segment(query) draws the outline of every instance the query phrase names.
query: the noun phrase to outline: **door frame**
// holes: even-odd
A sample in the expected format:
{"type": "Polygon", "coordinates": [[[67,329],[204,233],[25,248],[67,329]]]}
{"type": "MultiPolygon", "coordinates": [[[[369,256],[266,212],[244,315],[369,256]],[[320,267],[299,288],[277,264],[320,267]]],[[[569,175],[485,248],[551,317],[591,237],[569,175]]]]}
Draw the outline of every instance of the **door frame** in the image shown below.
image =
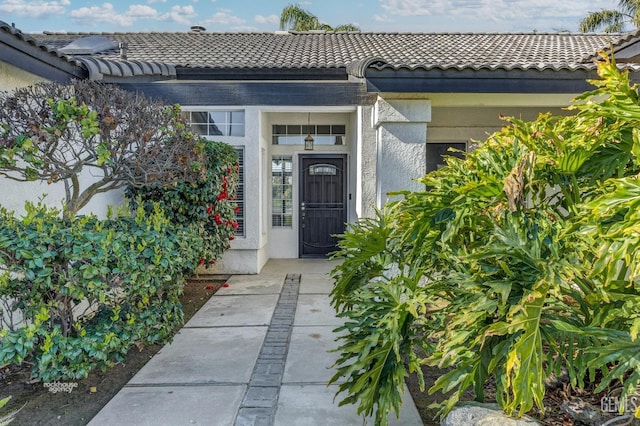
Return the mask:
{"type": "Polygon", "coordinates": [[[321,256],[313,255],[303,255],[303,233],[301,205],[303,201],[304,183],[304,159],[310,158],[315,160],[330,159],[342,159],[343,165],[343,198],[344,210],[343,221],[346,230],[346,224],[348,220],[349,214],[348,210],[349,206],[348,184],[349,180],[348,167],[348,153],[326,153],[320,152],[312,153],[307,152],[298,154],[298,177],[297,181],[298,187],[297,215],[298,233],[298,258],[318,258],[321,256]]]}

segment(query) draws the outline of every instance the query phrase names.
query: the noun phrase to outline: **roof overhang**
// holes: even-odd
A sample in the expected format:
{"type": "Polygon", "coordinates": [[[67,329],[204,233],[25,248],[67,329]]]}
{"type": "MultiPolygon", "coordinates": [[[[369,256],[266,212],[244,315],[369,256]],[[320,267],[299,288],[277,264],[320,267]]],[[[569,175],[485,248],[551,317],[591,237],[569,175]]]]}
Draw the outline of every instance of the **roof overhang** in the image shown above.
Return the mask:
{"type": "Polygon", "coordinates": [[[526,70],[514,69],[506,70],[500,69],[496,70],[452,69],[382,69],[368,68],[365,73],[367,92],[427,93],[435,92],[440,93],[446,92],[455,93],[580,93],[594,88],[586,80],[598,78],[595,70],[580,69],[576,70],[526,70]]]}
{"type": "Polygon", "coordinates": [[[118,86],[130,91],[143,93],[147,96],[160,99],[166,102],[187,105],[203,105],[212,106],[216,105],[233,106],[264,105],[313,106],[348,106],[373,104],[376,96],[366,92],[363,82],[337,81],[233,81],[229,80],[219,81],[180,81],[174,80],[162,82],[136,83],[128,83],[129,80],[123,80],[118,86]]]}
{"type": "Polygon", "coordinates": [[[348,76],[345,68],[221,68],[199,67],[177,67],[177,80],[213,80],[217,81],[226,80],[249,80],[256,81],[265,80],[272,81],[327,80],[331,81],[342,80],[347,80],[348,76]]]}
{"type": "Polygon", "coordinates": [[[75,78],[86,78],[88,74],[86,70],[38,44],[28,36],[25,36],[18,32],[2,26],[0,29],[0,57],[2,61],[27,71],[33,74],[48,80],[63,82],[67,82],[75,78]]]}

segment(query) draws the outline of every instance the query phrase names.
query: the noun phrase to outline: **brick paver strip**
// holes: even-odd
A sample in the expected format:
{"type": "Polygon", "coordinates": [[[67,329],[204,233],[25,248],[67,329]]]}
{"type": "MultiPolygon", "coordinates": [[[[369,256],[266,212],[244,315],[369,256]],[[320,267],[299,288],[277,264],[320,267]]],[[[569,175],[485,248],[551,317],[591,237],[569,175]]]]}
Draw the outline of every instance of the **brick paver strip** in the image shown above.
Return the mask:
{"type": "Polygon", "coordinates": [[[272,426],[274,421],[287,353],[291,335],[298,297],[301,274],[288,274],[272,317],[265,339],[249,382],[247,390],[235,421],[235,426],[272,426]]]}

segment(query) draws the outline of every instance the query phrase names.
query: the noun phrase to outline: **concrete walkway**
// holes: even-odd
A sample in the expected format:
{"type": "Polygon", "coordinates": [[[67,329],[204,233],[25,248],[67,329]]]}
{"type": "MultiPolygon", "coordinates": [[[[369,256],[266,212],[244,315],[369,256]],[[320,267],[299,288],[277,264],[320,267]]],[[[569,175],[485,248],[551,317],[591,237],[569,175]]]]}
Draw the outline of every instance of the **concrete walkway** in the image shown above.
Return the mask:
{"type": "MultiPolygon", "coordinates": [[[[88,425],[209,425],[234,426],[373,425],[373,421],[357,415],[355,405],[338,406],[334,398],[338,385],[326,386],[333,373],[331,366],[339,355],[327,351],[337,346],[333,331],[340,323],[329,304],[330,280],[327,274],[335,264],[325,260],[288,260],[270,260],[259,275],[236,275],[228,280],[229,287],[220,289],[160,352],[102,409],[88,425]]],[[[400,420],[390,415],[390,425],[423,425],[407,389],[400,420]]]]}

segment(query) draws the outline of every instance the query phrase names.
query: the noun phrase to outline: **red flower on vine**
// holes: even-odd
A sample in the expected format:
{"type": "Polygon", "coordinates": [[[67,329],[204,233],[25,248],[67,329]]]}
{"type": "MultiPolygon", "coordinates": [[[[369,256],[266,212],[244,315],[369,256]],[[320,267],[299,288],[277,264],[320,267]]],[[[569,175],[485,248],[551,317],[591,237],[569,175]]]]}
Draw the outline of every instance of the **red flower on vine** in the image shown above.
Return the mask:
{"type": "Polygon", "coordinates": [[[224,199],[228,198],[228,194],[224,191],[221,193],[220,193],[217,199],[217,201],[220,201],[224,199]]]}
{"type": "Polygon", "coordinates": [[[212,213],[214,207],[211,204],[209,207],[208,205],[206,212],[207,210],[207,214],[211,214],[211,211],[212,213]]]}
{"type": "Polygon", "coordinates": [[[205,263],[205,259],[204,258],[200,258],[199,263],[199,265],[203,265],[205,263]]]}
{"type": "Polygon", "coordinates": [[[218,225],[222,224],[222,220],[220,214],[216,213],[214,217],[214,219],[217,225],[218,225]]]}

